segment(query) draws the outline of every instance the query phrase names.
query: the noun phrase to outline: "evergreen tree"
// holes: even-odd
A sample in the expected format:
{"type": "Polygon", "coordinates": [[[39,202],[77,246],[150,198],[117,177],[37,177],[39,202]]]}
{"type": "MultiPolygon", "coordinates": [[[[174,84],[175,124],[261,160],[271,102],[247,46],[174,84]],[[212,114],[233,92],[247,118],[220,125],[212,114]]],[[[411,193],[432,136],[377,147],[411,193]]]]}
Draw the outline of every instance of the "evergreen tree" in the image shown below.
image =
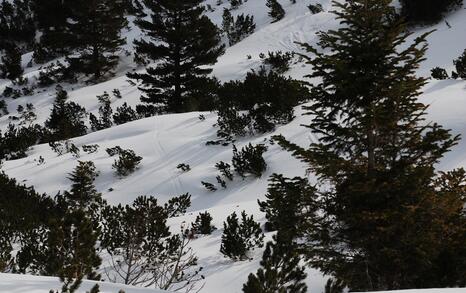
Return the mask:
{"type": "Polygon", "coordinates": [[[110,128],[113,124],[112,117],[113,111],[111,107],[110,97],[108,93],[104,91],[104,95],[97,96],[100,106],[99,107],[99,115],[100,117],[98,118],[94,115],[91,113],[89,116],[90,123],[93,131],[96,131],[105,129],[110,128]]]}
{"type": "Polygon", "coordinates": [[[271,22],[276,22],[282,19],[285,15],[285,11],[278,1],[276,0],[267,0],[266,5],[269,9],[269,16],[274,20],[271,22]]]}
{"type": "Polygon", "coordinates": [[[180,290],[192,288],[198,280],[204,278],[199,275],[200,269],[195,268],[197,259],[189,245],[189,239],[184,235],[171,235],[166,222],[168,218],[167,210],[157,204],[157,200],[152,197],[138,197],[131,206],[108,206],[104,211],[104,227],[101,242],[109,255],[111,269],[107,273],[111,280],[133,285],[144,285],[151,284],[158,288],[166,290],[180,290]]]}
{"type": "Polygon", "coordinates": [[[5,0],[0,1],[0,50],[5,49],[12,45],[20,47],[23,49],[30,49],[35,41],[35,37],[36,29],[34,21],[34,17],[31,8],[31,0],[13,0],[11,1],[5,0]]]}
{"type": "Polygon", "coordinates": [[[86,217],[86,213],[81,210],[70,212],[66,212],[63,217],[52,222],[47,241],[46,262],[48,268],[48,272],[58,276],[63,283],[62,292],[71,293],[76,291],[81,284],[84,278],[95,279],[99,277],[96,271],[102,262],[96,250],[96,246],[98,235],[95,230],[93,221],[86,217]]]}
{"type": "Polygon", "coordinates": [[[78,50],[77,54],[70,55],[68,59],[72,70],[76,72],[81,72],[87,75],[92,75],[91,80],[96,81],[102,78],[105,73],[111,72],[114,67],[118,64],[119,57],[116,53],[126,41],[121,36],[121,30],[128,24],[124,16],[125,6],[125,0],[79,0],[73,2],[72,7],[71,21],[68,22],[67,26],[74,39],[74,45],[78,50]]]}
{"type": "Polygon", "coordinates": [[[437,22],[442,19],[443,15],[451,9],[462,5],[463,0],[401,0],[402,8],[402,13],[403,17],[405,17],[407,21],[414,23],[433,23],[437,22]]]}
{"type": "Polygon", "coordinates": [[[87,128],[83,120],[86,114],[85,109],[73,102],[67,102],[68,96],[67,92],[60,86],[57,86],[57,92],[52,111],[49,118],[45,123],[45,125],[51,132],[51,140],[61,140],[83,135],[86,133],[87,128]]]}
{"type": "Polygon", "coordinates": [[[211,223],[213,218],[207,211],[203,213],[199,213],[194,223],[192,223],[192,227],[191,230],[193,234],[200,234],[209,235],[216,229],[211,223]]]}
{"type": "Polygon", "coordinates": [[[464,79],[466,79],[466,49],[465,49],[461,56],[454,60],[454,64],[456,69],[456,75],[461,78],[464,79]]]}
{"type": "Polygon", "coordinates": [[[65,55],[74,49],[76,43],[72,34],[69,32],[68,21],[72,14],[72,0],[33,0],[32,5],[38,29],[40,30],[41,34],[39,41],[36,45],[34,52],[34,60],[39,63],[43,63],[61,55],[65,55]],[[52,15],[55,17],[50,17],[52,15]]]}
{"type": "Polygon", "coordinates": [[[253,220],[253,216],[248,217],[244,210],[241,214],[241,224],[236,213],[235,212],[228,216],[224,224],[224,232],[223,230],[220,252],[226,256],[234,260],[245,260],[249,251],[255,247],[262,247],[264,235],[263,234],[259,224],[253,220]]]}
{"type": "Polygon", "coordinates": [[[65,192],[64,195],[69,210],[80,210],[85,211],[90,218],[97,221],[99,218],[100,211],[105,203],[105,202],[95,188],[94,183],[98,175],[95,165],[92,161],[79,161],[78,165],[75,168],[72,173],[70,173],[68,178],[72,183],[70,191],[65,192]]]}
{"type": "Polygon", "coordinates": [[[182,112],[190,110],[190,105],[196,104],[196,100],[201,98],[207,93],[203,90],[206,86],[210,88],[207,75],[213,70],[205,66],[215,63],[219,55],[223,54],[224,46],[220,44],[220,39],[217,27],[203,14],[204,8],[200,5],[203,0],[144,0],[145,4],[150,11],[150,20],[138,19],[137,24],[149,38],[135,41],[136,50],[138,55],[160,63],[156,66],[147,68],[145,74],[132,73],[127,76],[141,81],[140,89],[147,95],[141,97],[141,101],[155,104],[152,111],[161,112],[182,112]]]}
{"type": "Polygon", "coordinates": [[[21,53],[16,45],[10,44],[5,47],[4,53],[1,59],[0,68],[0,78],[6,78],[11,80],[15,80],[20,77],[21,77],[23,73],[23,69],[21,63],[21,53]]]}
{"type": "Polygon", "coordinates": [[[129,106],[128,106],[126,102],[121,105],[123,106],[118,107],[113,115],[113,119],[115,124],[118,125],[133,121],[139,118],[135,110],[129,106]]]}
{"type": "Polygon", "coordinates": [[[253,16],[241,14],[237,16],[236,20],[234,19],[229,10],[225,8],[223,13],[222,30],[226,35],[229,41],[229,45],[231,46],[239,42],[254,32],[256,26],[254,22],[254,18],[253,16]]]}
{"type": "MultiPolygon", "coordinates": [[[[455,286],[465,281],[455,277],[445,282],[444,274],[439,274],[438,262],[442,259],[441,250],[464,260],[464,249],[454,251],[443,241],[466,227],[466,219],[458,207],[465,205],[459,194],[451,192],[447,195],[439,190],[434,165],[459,140],[436,123],[424,123],[426,106],[416,100],[426,79],[416,77],[415,72],[423,58],[426,48],[425,35],[418,36],[411,45],[404,46],[409,34],[397,16],[390,0],[356,0],[336,4],[336,13],[343,27],[320,34],[320,45],[327,54],[322,53],[308,45],[303,46],[315,55],[308,58],[315,71],[309,76],[321,81],[312,91],[314,103],[306,108],[315,118],[308,127],[321,138],[318,142],[312,144],[308,150],[279,138],[279,142],[307,164],[329,188],[319,191],[319,213],[313,213],[303,224],[308,245],[304,245],[309,263],[346,284],[350,290],[362,291],[445,286],[455,286]]],[[[465,267],[455,262],[454,270],[463,272],[465,267]]],[[[454,238],[459,242],[466,243],[464,238],[454,238]]]]}
{"type": "Polygon", "coordinates": [[[315,188],[308,183],[307,179],[296,177],[292,179],[286,178],[283,175],[273,174],[269,180],[268,192],[266,195],[267,201],[259,201],[260,210],[266,214],[267,221],[266,226],[268,231],[278,230],[282,238],[288,238],[290,241],[302,235],[299,230],[300,226],[295,224],[300,222],[305,217],[314,212],[318,209],[315,203],[317,192],[315,188]]]}
{"type": "Polygon", "coordinates": [[[303,293],[307,292],[307,287],[304,282],[306,275],[303,267],[299,265],[300,261],[299,255],[296,251],[296,245],[283,242],[279,240],[275,242],[268,242],[265,249],[261,263],[261,268],[259,268],[256,274],[249,274],[247,283],[243,284],[243,292],[248,293],[303,293]]]}

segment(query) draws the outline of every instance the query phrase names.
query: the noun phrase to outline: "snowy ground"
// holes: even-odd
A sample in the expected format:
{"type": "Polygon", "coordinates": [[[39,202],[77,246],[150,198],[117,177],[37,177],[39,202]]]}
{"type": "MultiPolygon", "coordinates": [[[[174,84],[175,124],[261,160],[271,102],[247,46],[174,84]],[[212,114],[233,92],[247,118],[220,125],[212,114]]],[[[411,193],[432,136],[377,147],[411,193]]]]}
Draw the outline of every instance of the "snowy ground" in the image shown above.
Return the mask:
{"type": "MultiPolygon", "coordinates": [[[[78,160],[93,160],[101,173],[96,182],[97,188],[111,204],[130,203],[139,195],[153,195],[163,203],[173,196],[188,192],[192,194],[192,206],[186,216],[170,219],[172,231],[177,232],[181,224],[192,222],[198,213],[208,209],[214,219],[214,224],[218,229],[211,235],[194,240],[192,244],[206,277],[204,289],[200,292],[216,293],[221,290],[225,293],[239,292],[249,273],[256,271],[262,254],[260,249],[253,252],[253,260],[235,263],[223,257],[219,252],[222,224],[226,217],[234,211],[245,210],[263,224],[265,218],[258,208],[257,199],[262,199],[266,192],[268,177],[274,173],[282,173],[289,177],[306,175],[304,166],[278,147],[269,143],[269,138],[276,134],[282,134],[289,139],[304,146],[314,139],[301,124],[309,123],[310,117],[300,115],[302,109],[296,108],[297,118],[289,124],[280,127],[273,133],[243,139],[236,144],[240,147],[250,142],[266,144],[269,148],[264,156],[268,166],[266,173],[260,178],[233,179],[224,190],[220,186],[218,192],[209,192],[201,185],[201,181],[216,183],[215,177],[218,173],[214,166],[219,161],[231,162],[232,146],[205,146],[206,142],[216,138],[215,113],[192,113],[165,115],[144,119],[90,134],[72,140],[75,145],[99,144],[100,148],[97,153],[88,155],[81,151],[81,158],[75,158],[68,154],[57,156],[47,144],[34,147],[27,158],[3,163],[3,170],[9,175],[28,185],[33,185],[37,191],[52,195],[69,188],[68,174],[77,164],[78,160]],[[117,146],[132,149],[143,158],[141,168],[126,178],[117,178],[111,167],[114,160],[107,155],[105,148],[117,146]],[[190,164],[192,171],[183,173],[175,168],[180,163],[190,164]],[[36,161],[41,155],[46,161],[39,166],[36,161]],[[205,122],[198,119],[200,114],[206,115],[205,122]]],[[[317,1],[305,1],[292,5],[289,0],[280,0],[287,12],[285,19],[276,23],[270,24],[264,0],[249,0],[232,14],[246,13],[254,15],[257,26],[255,33],[226,51],[214,68],[213,74],[223,81],[242,78],[249,69],[260,67],[259,53],[270,51],[300,51],[297,42],[317,43],[316,32],[337,26],[333,15],[327,12],[311,15],[306,6],[317,1]]],[[[431,105],[428,118],[452,129],[453,133],[466,137],[466,81],[430,81],[426,86],[420,101],[431,105]]],[[[435,27],[436,31],[429,36],[429,49],[427,59],[419,70],[419,75],[428,76],[431,68],[437,66],[445,67],[449,73],[453,68],[452,62],[466,47],[464,33],[466,26],[466,10],[461,10],[447,17],[451,30],[442,22],[435,27]]],[[[132,106],[138,103],[140,92],[126,82],[125,72],[135,68],[129,57],[125,57],[114,78],[94,86],[76,85],[65,85],[72,100],[82,105],[89,111],[95,113],[98,108],[96,96],[116,88],[122,92],[123,100],[112,99],[113,109],[127,101],[132,106]]],[[[43,293],[56,286],[56,279],[5,275],[0,274],[0,292],[24,293],[43,293]]],[[[8,101],[9,110],[13,115],[18,104],[34,103],[40,124],[44,122],[49,114],[54,97],[54,89],[50,88],[33,96],[8,101]]],[[[449,169],[460,166],[466,166],[466,141],[462,141],[440,164],[440,169],[449,169]]],[[[309,269],[307,282],[310,292],[321,292],[326,278],[316,271],[309,269]]],[[[288,74],[298,79],[309,72],[309,67],[296,63],[288,74]]],[[[216,0],[207,0],[216,10],[208,15],[220,25],[223,8],[215,5],[216,0]]],[[[139,31],[132,29],[125,33],[130,43],[125,48],[131,50],[130,40],[139,37],[139,31]]],[[[462,293],[466,290],[440,290],[421,291],[428,293],[462,293]]],[[[121,286],[105,284],[103,292],[117,292],[121,286]]],[[[38,73],[38,67],[27,68],[26,74],[32,80],[38,73]]],[[[9,121],[7,117],[0,117],[0,129],[5,128],[9,121]]],[[[10,83],[5,80],[0,80],[0,92],[10,83]]],[[[141,289],[128,289],[126,293],[149,292],[141,289]]],[[[322,0],[326,12],[330,7],[329,0],[322,0]]],[[[415,36],[433,28],[417,29],[415,36]]],[[[23,57],[25,65],[29,60],[30,54],[23,57]]]]}

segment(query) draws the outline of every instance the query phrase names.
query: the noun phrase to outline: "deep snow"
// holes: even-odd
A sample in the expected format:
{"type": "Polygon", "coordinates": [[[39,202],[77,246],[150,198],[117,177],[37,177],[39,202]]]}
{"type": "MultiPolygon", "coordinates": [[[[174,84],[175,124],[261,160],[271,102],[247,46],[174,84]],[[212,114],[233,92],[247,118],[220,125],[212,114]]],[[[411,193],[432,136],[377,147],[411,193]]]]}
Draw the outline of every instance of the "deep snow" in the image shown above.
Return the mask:
{"type": "MultiPolygon", "coordinates": [[[[301,124],[309,123],[310,117],[300,115],[302,111],[299,107],[295,110],[297,118],[289,124],[277,128],[275,132],[253,137],[244,138],[237,142],[238,148],[248,143],[265,143],[269,148],[264,156],[268,166],[266,173],[260,179],[248,178],[244,180],[237,177],[223,190],[220,186],[218,192],[209,192],[201,185],[201,181],[216,183],[215,177],[218,173],[214,166],[217,161],[230,162],[232,154],[232,146],[205,146],[206,142],[216,138],[216,115],[212,113],[192,113],[163,115],[144,119],[90,134],[71,140],[78,146],[89,144],[97,144],[101,147],[97,153],[89,155],[81,152],[81,158],[75,158],[68,154],[57,156],[48,145],[35,146],[24,159],[4,162],[2,170],[27,185],[33,185],[37,191],[53,195],[70,187],[67,175],[76,165],[78,160],[93,160],[101,173],[96,182],[97,188],[111,204],[130,203],[139,195],[153,195],[163,203],[173,196],[188,192],[192,195],[192,206],[187,214],[169,221],[173,231],[178,232],[180,224],[192,222],[199,212],[207,210],[212,214],[217,230],[211,235],[194,240],[192,244],[206,277],[204,289],[200,292],[215,293],[221,290],[225,293],[239,292],[249,273],[256,271],[262,254],[261,248],[253,252],[251,261],[235,262],[225,258],[219,253],[222,223],[231,212],[245,210],[263,224],[264,218],[257,205],[257,199],[263,199],[266,192],[268,177],[274,173],[282,173],[289,177],[305,176],[305,167],[276,145],[271,145],[268,140],[272,135],[282,134],[289,139],[304,146],[315,139],[301,124]],[[114,159],[106,155],[105,148],[117,146],[132,149],[143,158],[140,169],[126,178],[117,178],[111,167],[114,159]],[[175,168],[180,163],[190,164],[192,171],[183,173],[175,168]],[[44,165],[38,165],[36,161],[41,155],[45,160],[44,165]],[[205,122],[198,119],[200,114],[206,115],[205,122]]],[[[259,53],[279,50],[300,52],[301,48],[296,42],[316,43],[318,31],[336,27],[338,23],[329,11],[312,16],[306,6],[316,0],[299,2],[293,6],[289,0],[280,0],[287,12],[285,19],[271,25],[264,0],[248,0],[233,15],[244,13],[253,14],[257,25],[256,32],[241,42],[229,48],[214,67],[213,74],[223,81],[242,78],[249,70],[260,66],[259,53]]],[[[466,81],[431,81],[425,86],[421,101],[430,105],[428,118],[452,129],[452,133],[466,135],[466,81]]],[[[445,67],[449,73],[453,68],[452,62],[466,47],[464,33],[466,26],[466,10],[462,9],[447,17],[451,30],[442,22],[435,26],[436,31],[428,37],[429,47],[427,58],[417,73],[428,77],[431,68],[437,66],[445,67]]],[[[137,105],[140,94],[136,88],[127,83],[125,72],[136,69],[129,56],[123,59],[114,78],[96,85],[64,85],[69,92],[70,99],[84,106],[88,111],[96,113],[98,108],[96,96],[116,88],[121,91],[123,99],[112,99],[113,109],[127,101],[129,105],[137,105]]],[[[18,292],[37,293],[48,292],[50,286],[56,283],[56,279],[0,274],[0,292],[18,292]]],[[[54,89],[50,88],[33,96],[8,101],[9,112],[14,115],[19,104],[34,103],[39,123],[44,122],[49,114],[54,97],[54,89]]],[[[439,164],[440,169],[449,169],[466,165],[466,141],[462,141],[439,164]]],[[[321,292],[326,279],[316,270],[309,270],[307,282],[310,292],[321,292]]],[[[309,67],[301,63],[294,65],[288,74],[295,78],[300,78],[309,72],[309,67]]],[[[207,0],[216,10],[207,14],[220,26],[223,8],[215,5],[216,0],[207,0]]],[[[133,27],[124,33],[128,38],[127,50],[131,50],[131,40],[140,36],[140,32],[133,27]]],[[[38,65],[25,71],[32,81],[38,73],[38,65]]],[[[439,292],[457,293],[466,291],[441,289],[424,292],[430,293],[439,292]]],[[[105,285],[105,292],[117,292],[118,285],[105,285]]],[[[0,129],[5,128],[9,121],[7,117],[0,117],[0,129]]],[[[322,0],[323,8],[328,11],[330,7],[330,0],[322,0]]],[[[0,80],[0,92],[10,83],[5,80],[0,80]]],[[[416,29],[414,37],[433,27],[416,29]]],[[[23,56],[24,65],[28,62],[31,54],[23,56]]],[[[133,289],[126,292],[150,292],[140,289],[133,289]]]]}

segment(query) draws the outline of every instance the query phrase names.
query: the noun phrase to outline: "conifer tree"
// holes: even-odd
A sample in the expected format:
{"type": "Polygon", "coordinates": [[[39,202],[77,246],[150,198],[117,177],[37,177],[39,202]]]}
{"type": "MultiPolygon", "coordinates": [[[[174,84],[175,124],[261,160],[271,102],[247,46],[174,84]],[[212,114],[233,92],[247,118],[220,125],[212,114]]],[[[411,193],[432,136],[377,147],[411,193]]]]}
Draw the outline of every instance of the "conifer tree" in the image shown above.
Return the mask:
{"type": "Polygon", "coordinates": [[[274,237],[276,241],[267,243],[261,263],[261,266],[255,274],[251,273],[248,277],[248,281],[243,286],[243,293],[303,293],[307,292],[307,287],[304,281],[306,275],[303,267],[299,265],[300,261],[300,257],[296,250],[296,245],[278,240],[280,236],[274,237]]]}
{"type": "Polygon", "coordinates": [[[96,131],[105,129],[110,128],[113,124],[112,117],[113,111],[111,107],[110,97],[108,93],[104,91],[104,95],[97,96],[100,106],[99,107],[99,118],[98,118],[94,115],[91,113],[89,116],[90,123],[93,131],[96,131]]]}
{"type": "Polygon", "coordinates": [[[207,75],[213,70],[205,65],[213,65],[224,50],[224,46],[220,44],[220,39],[218,29],[203,13],[204,9],[201,5],[202,0],[144,0],[145,4],[150,11],[150,20],[138,19],[137,24],[149,38],[135,41],[136,49],[138,56],[159,62],[155,67],[146,67],[146,73],[139,74],[137,73],[129,74],[130,77],[141,81],[140,89],[146,94],[141,97],[141,101],[154,104],[150,112],[181,112],[189,110],[192,104],[196,104],[196,99],[202,98],[205,93],[204,87],[210,88],[210,82],[207,75]]]}
{"type": "Polygon", "coordinates": [[[268,192],[266,195],[267,201],[258,201],[261,211],[265,212],[267,221],[266,228],[269,231],[278,231],[283,239],[288,238],[290,241],[302,235],[299,230],[300,226],[295,224],[300,222],[305,217],[318,210],[315,201],[317,193],[315,188],[308,183],[307,179],[297,177],[292,179],[286,178],[283,175],[273,174],[269,180],[268,192]]]}
{"type": "Polygon", "coordinates": [[[248,217],[244,210],[241,214],[241,222],[240,222],[236,213],[235,212],[228,216],[224,225],[224,232],[223,230],[220,252],[226,256],[234,260],[245,260],[249,251],[255,247],[262,247],[264,235],[263,234],[259,224],[253,220],[253,216],[248,217]]]}
{"type": "Polygon", "coordinates": [[[22,76],[23,70],[21,63],[21,53],[17,45],[10,44],[5,47],[4,53],[1,59],[0,68],[0,77],[9,79],[14,80],[22,76]]]}
{"type": "Polygon", "coordinates": [[[68,25],[68,19],[71,17],[73,0],[33,0],[32,5],[37,26],[41,33],[40,39],[36,45],[34,52],[34,60],[39,63],[43,63],[61,55],[65,55],[75,48],[74,36],[70,33],[68,25]],[[55,17],[50,17],[52,15],[55,17]]]}
{"type": "Polygon", "coordinates": [[[269,16],[274,20],[271,22],[276,22],[282,19],[285,15],[285,11],[278,1],[276,0],[267,0],[266,5],[269,9],[269,16]]]}
{"type": "Polygon", "coordinates": [[[92,220],[87,217],[85,212],[81,210],[71,212],[66,212],[63,217],[52,222],[47,241],[45,262],[48,270],[47,274],[57,275],[63,283],[62,292],[75,292],[82,282],[83,278],[98,279],[98,275],[96,271],[102,262],[96,250],[96,246],[98,235],[94,228],[94,224],[92,220]]]}
{"type": "Polygon", "coordinates": [[[72,183],[70,191],[65,192],[64,196],[67,202],[68,208],[70,210],[84,210],[90,218],[97,221],[99,218],[100,211],[105,203],[105,202],[95,188],[94,183],[98,175],[95,165],[92,161],[79,161],[78,165],[75,168],[72,173],[70,173],[68,178],[72,183]]]}
{"type": "Polygon", "coordinates": [[[77,49],[77,54],[69,55],[68,60],[72,70],[92,76],[91,80],[96,81],[102,78],[105,73],[111,72],[118,63],[119,57],[116,53],[126,41],[121,36],[121,30],[128,24],[124,16],[125,6],[125,0],[79,0],[73,2],[72,7],[71,21],[67,24],[70,34],[72,34],[74,45],[77,49]]]}
{"type": "Polygon", "coordinates": [[[57,86],[56,96],[51,114],[47,121],[46,120],[45,125],[51,132],[51,140],[61,140],[83,135],[86,134],[87,127],[83,120],[86,114],[85,109],[73,102],[67,102],[68,96],[67,92],[60,86],[57,86]]]}
{"type": "MultiPolygon", "coordinates": [[[[283,137],[278,139],[281,145],[294,152],[295,156],[309,164],[309,169],[330,187],[320,191],[318,203],[321,212],[310,215],[303,224],[308,242],[305,250],[310,264],[346,284],[350,290],[358,291],[445,286],[454,286],[464,281],[456,277],[445,282],[438,266],[444,250],[463,260],[465,249],[452,251],[444,240],[466,227],[466,217],[457,209],[464,204],[464,198],[453,192],[447,196],[439,190],[434,166],[459,139],[437,124],[425,122],[426,106],[418,101],[421,87],[425,84],[425,79],[416,77],[415,72],[424,56],[427,47],[424,34],[418,37],[411,44],[405,45],[410,34],[397,16],[390,0],[356,0],[336,4],[336,13],[342,25],[339,29],[321,33],[319,44],[326,53],[322,53],[309,45],[304,44],[305,48],[314,55],[308,59],[314,70],[310,77],[322,82],[315,85],[312,92],[314,103],[305,109],[316,118],[307,126],[321,138],[307,149],[286,141],[283,137]]],[[[464,267],[456,262],[454,270],[464,271],[464,267]]],[[[464,237],[456,240],[465,243],[464,237]]]]}
{"type": "Polygon", "coordinates": [[[401,0],[402,9],[401,13],[409,22],[416,23],[433,23],[437,22],[451,9],[461,6],[463,1],[461,0],[401,0]]]}

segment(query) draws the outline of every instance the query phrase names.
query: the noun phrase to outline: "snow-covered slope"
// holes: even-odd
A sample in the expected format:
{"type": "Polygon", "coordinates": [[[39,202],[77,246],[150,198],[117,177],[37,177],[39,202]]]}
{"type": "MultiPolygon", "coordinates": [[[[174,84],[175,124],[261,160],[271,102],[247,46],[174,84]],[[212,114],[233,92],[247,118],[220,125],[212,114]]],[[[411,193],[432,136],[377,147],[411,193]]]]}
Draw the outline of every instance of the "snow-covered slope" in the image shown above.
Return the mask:
{"type": "MultiPolygon", "coordinates": [[[[279,127],[275,132],[255,137],[245,138],[236,143],[240,147],[250,142],[267,144],[268,150],[264,156],[268,164],[267,172],[260,178],[236,179],[225,188],[211,193],[201,185],[201,181],[215,183],[218,172],[213,165],[220,161],[230,162],[232,155],[232,146],[205,146],[206,142],[216,138],[216,117],[214,113],[192,113],[165,115],[144,119],[90,134],[71,140],[77,146],[97,144],[101,147],[97,153],[89,154],[82,152],[80,159],[67,154],[58,157],[47,144],[34,147],[27,158],[3,163],[3,170],[9,175],[28,185],[32,185],[39,191],[53,195],[59,191],[69,188],[68,174],[76,165],[78,160],[93,160],[101,173],[96,182],[97,188],[111,204],[130,203],[139,195],[153,195],[163,203],[173,196],[188,192],[192,194],[192,206],[186,216],[170,219],[171,229],[176,232],[181,224],[192,222],[199,212],[208,210],[213,217],[214,225],[219,228],[212,235],[193,240],[192,245],[199,259],[199,264],[204,267],[205,285],[201,292],[214,293],[221,291],[225,293],[239,292],[249,273],[254,272],[259,265],[262,250],[255,250],[252,261],[232,262],[219,253],[222,223],[231,212],[245,210],[263,224],[264,218],[257,205],[257,199],[263,198],[266,191],[268,177],[274,173],[282,173],[289,177],[296,176],[305,176],[305,167],[277,146],[269,143],[271,135],[282,134],[289,139],[304,146],[315,140],[301,124],[309,123],[310,117],[301,116],[301,108],[296,108],[296,120],[287,125],[279,127]],[[104,149],[117,146],[132,149],[143,158],[141,168],[127,178],[117,178],[111,167],[114,160],[108,156],[104,149]],[[191,171],[183,173],[175,167],[182,162],[191,165],[191,171]],[[46,162],[39,166],[36,161],[41,155],[46,162]],[[205,122],[198,119],[200,114],[206,117],[205,122]]],[[[301,51],[298,42],[316,43],[318,31],[336,27],[338,23],[332,13],[324,12],[312,16],[306,6],[317,1],[303,1],[293,5],[287,0],[280,0],[287,13],[284,19],[271,25],[264,0],[248,0],[234,14],[246,13],[254,15],[257,26],[256,32],[241,42],[229,48],[214,67],[213,74],[223,81],[242,78],[249,69],[260,67],[259,53],[270,51],[301,51]]],[[[429,118],[451,129],[453,133],[466,137],[466,81],[431,81],[425,86],[421,101],[430,105],[429,118]]],[[[419,75],[428,76],[431,68],[438,65],[452,71],[452,62],[466,47],[466,9],[454,13],[447,18],[451,28],[442,22],[433,27],[435,31],[428,38],[430,48],[427,53],[427,59],[419,70],[419,75]]],[[[95,113],[98,108],[96,96],[117,89],[121,91],[123,99],[112,99],[114,109],[127,101],[131,106],[137,104],[140,93],[126,81],[125,72],[136,69],[129,57],[124,57],[114,78],[100,84],[89,86],[82,84],[65,86],[72,100],[82,105],[89,111],[95,113]]],[[[0,292],[47,292],[56,281],[52,278],[0,275],[0,292]]],[[[48,89],[33,96],[8,101],[9,110],[13,115],[18,104],[33,103],[37,110],[38,122],[43,123],[49,114],[54,97],[54,89],[48,89]]],[[[449,169],[460,166],[466,166],[466,141],[462,141],[440,164],[440,169],[449,169]]],[[[310,292],[321,292],[326,278],[316,271],[309,269],[307,282],[310,292]]],[[[216,6],[216,0],[207,0],[216,11],[207,13],[215,23],[220,24],[223,6],[216,6]]],[[[295,64],[288,74],[299,79],[309,72],[309,68],[302,64],[295,64]]],[[[129,43],[126,48],[131,51],[130,40],[139,37],[140,32],[134,28],[126,33],[129,43]]],[[[441,290],[421,291],[427,293],[462,293],[466,290],[441,290]]],[[[38,74],[38,67],[27,68],[27,75],[32,77],[38,74]]],[[[9,122],[6,116],[0,119],[0,129],[4,128],[9,122]]],[[[330,8],[330,0],[320,0],[327,12],[330,8]]],[[[104,285],[108,292],[117,292],[117,286],[104,285]]],[[[0,91],[10,83],[5,80],[0,80],[0,91]]],[[[431,29],[417,29],[413,37],[431,29]]],[[[148,291],[128,289],[127,293],[148,291]]],[[[30,59],[28,55],[23,57],[24,64],[30,59]]]]}
{"type": "MultiPolygon", "coordinates": [[[[0,292],[5,293],[48,293],[52,290],[59,290],[61,286],[58,278],[50,277],[41,277],[25,275],[0,274],[0,292]]],[[[98,284],[101,293],[117,293],[121,290],[126,293],[170,293],[165,291],[146,288],[142,288],[127,286],[121,284],[98,282],[84,280],[77,293],[82,293],[87,292],[96,284],[98,284]]]]}

